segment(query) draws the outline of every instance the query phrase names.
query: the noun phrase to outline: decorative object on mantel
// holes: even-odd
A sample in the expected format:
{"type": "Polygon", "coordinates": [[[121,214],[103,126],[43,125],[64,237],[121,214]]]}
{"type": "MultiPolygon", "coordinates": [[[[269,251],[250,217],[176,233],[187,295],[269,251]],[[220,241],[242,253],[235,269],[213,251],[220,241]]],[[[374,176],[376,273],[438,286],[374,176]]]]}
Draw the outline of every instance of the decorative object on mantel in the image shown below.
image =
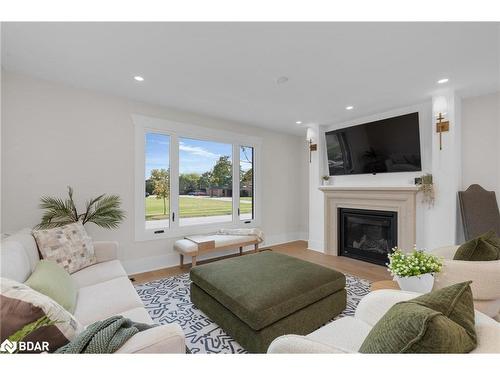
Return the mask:
{"type": "Polygon", "coordinates": [[[328,185],[330,180],[330,176],[329,175],[326,175],[322,176],[322,179],[323,185],[328,185]]]}
{"type": "Polygon", "coordinates": [[[438,97],[435,101],[434,106],[434,110],[436,114],[437,112],[436,118],[437,122],[436,123],[436,131],[439,135],[439,149],[442,150],[442,132],[448,132],[450,128],[450,124],[444,116],[447,114],[447,102],[445,97],[438,97]]]}
{"type": "Polygon", "coordinates": [[[309,161],[311,164],[312,160],[312,153],[313,151],[317,151],[317,144],[313,144],[313,141],[311,137],[310,139],[308,139],[309,148],[310,154],[310,159],[309,161]]]}
{"type": "Polygon", "coordinates": [[[79,214],[73,199],[73,191],[72,187],[68,186],[68,197],[66,200],[42,195],[41,199],[40,208],[45,211],[40,222],[34,229],[45,229],[54,228],[76,222],[80,221],[83,225],[90,221],[100,227],[108,229],[116,229],[125,217],[125,212],[120,208],[121,200],[119,196],[103,194],[86,202],[85,212],[79,214]]]}
{"type": "Polygon", "coordinates": [[[423,293],[427,293],[431,291],[434,283],[434,274],[441,271],[443,263],[442,259],[425,251],[414,248],[413,253],[405,254],[402,249],[395,247],[389,256],[388,270],[397,282],[402,290],[423,293]]]}
{"type": "Polygon", "coordinates": [[[435,198],[435,194],[433,182],[433,178],[432,174],[426,174],[414,180],[419,189],[419,192],[422,192],[422,203],[426,204],[430,207],[434,206],[435,198]]]}

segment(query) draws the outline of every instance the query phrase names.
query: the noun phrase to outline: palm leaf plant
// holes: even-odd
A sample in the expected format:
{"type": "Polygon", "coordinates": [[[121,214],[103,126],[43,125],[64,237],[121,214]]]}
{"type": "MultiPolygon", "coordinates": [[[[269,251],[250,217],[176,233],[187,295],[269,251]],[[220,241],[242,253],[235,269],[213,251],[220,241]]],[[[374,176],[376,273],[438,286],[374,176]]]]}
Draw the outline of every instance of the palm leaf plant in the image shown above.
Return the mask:
{"type": "Polygon", "coordinates": [[[87,201],[85,205],[85,212],[79,214],[73,198],[73,191],[72,187],[68,186],[68,198],[64,199],[45,196],[41,197],[41,202],[39,206],[44,212],[40,223],[34,228],[39,229],[44,229],[53,228],[80,221],[84,225],[88,222],[93,223],[100,227],[108,229],[113,229],[118,227],[125,217],[125,212],[120,208],[121,200],[119,196],[103,194],[87,201]]]}

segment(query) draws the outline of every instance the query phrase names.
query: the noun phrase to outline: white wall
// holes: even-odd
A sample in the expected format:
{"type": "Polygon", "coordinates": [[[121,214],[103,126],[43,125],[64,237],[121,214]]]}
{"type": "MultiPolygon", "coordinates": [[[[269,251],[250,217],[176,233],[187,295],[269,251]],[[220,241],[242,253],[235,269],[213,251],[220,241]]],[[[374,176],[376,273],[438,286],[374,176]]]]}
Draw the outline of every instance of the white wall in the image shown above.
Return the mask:
{"type": "Polygon", "coordinates": [[[293,135],[281,134],[241,124],[168,109],[95,92],[73,88],[4,71],[2,86],[2,225],[1,230],[8,233],[39,222],[41,212],[37,207],[41,195],[65,196],[67,184],[73,186],[78,201],[82,203],[90,197],[103,193],[117,193],[123,198],[123,207],[129,215],[117,231],[100,230],[90,223],[87,229],[95,239],[114,239],[120,241],[120,257],[130,273],[178,264],[178,258],[172,251],[173,240],[134,241],[133,211],[134,207],[134,126],[131,119],[133,113],[154,116],[216,129],[229,130],[262,138],[262,227],[267,237],[266,243],[271,244],[306,238],[308,214],[307,154],[304,139],[293,135]]]}
{"type": "Polygon", "coordinates": [[[465,189],[472,184],[479,184],[488,190],[496,192],[497,199],[500,206],[500,91],[492,94],[463,99],[462,104],[462,154],[463,172],[461,184],[462,189],[465,189]]]}

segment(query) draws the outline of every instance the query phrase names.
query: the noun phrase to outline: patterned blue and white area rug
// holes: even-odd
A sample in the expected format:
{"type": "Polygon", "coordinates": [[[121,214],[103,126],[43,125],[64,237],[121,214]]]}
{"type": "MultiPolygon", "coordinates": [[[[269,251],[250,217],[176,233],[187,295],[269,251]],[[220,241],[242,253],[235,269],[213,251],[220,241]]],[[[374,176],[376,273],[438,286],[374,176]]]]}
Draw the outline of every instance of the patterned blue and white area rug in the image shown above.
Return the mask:
{"type": "MultiPolygon", "coordinates": [[[[227,334],[215,323],[207,317],[190,302],[190,284],[189,273],[172,277],[158,280],[135,286],[138,293],[154,322],[160,324],[178,323],[182,328],[185,334],[187,346],[192,353],[247,353],[232,337],[227,334]]],[[[360,299],[369,292],[371,282],[346,274],[347,308],[337,317],[348,316],[353,316],[360,299]]]]}

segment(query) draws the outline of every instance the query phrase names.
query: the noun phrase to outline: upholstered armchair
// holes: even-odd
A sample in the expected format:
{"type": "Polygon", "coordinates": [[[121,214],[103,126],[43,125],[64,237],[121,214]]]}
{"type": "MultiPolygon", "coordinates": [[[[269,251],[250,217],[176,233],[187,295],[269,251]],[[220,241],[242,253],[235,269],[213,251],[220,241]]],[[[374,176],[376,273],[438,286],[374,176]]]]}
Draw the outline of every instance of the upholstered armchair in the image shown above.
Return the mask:
{"type": "Polygon", "coordinates": [[[453,260],[453,258],[458,246],[448,246],[435,249],[429,252],[445,259],[442,271],[435,277],[434,289],[438,289],[464,281],[472,280],[471,288],[473,293],[475,309],[499,321],[500,321],[500,260],[488,261],[471,261],[453,260]]]}

